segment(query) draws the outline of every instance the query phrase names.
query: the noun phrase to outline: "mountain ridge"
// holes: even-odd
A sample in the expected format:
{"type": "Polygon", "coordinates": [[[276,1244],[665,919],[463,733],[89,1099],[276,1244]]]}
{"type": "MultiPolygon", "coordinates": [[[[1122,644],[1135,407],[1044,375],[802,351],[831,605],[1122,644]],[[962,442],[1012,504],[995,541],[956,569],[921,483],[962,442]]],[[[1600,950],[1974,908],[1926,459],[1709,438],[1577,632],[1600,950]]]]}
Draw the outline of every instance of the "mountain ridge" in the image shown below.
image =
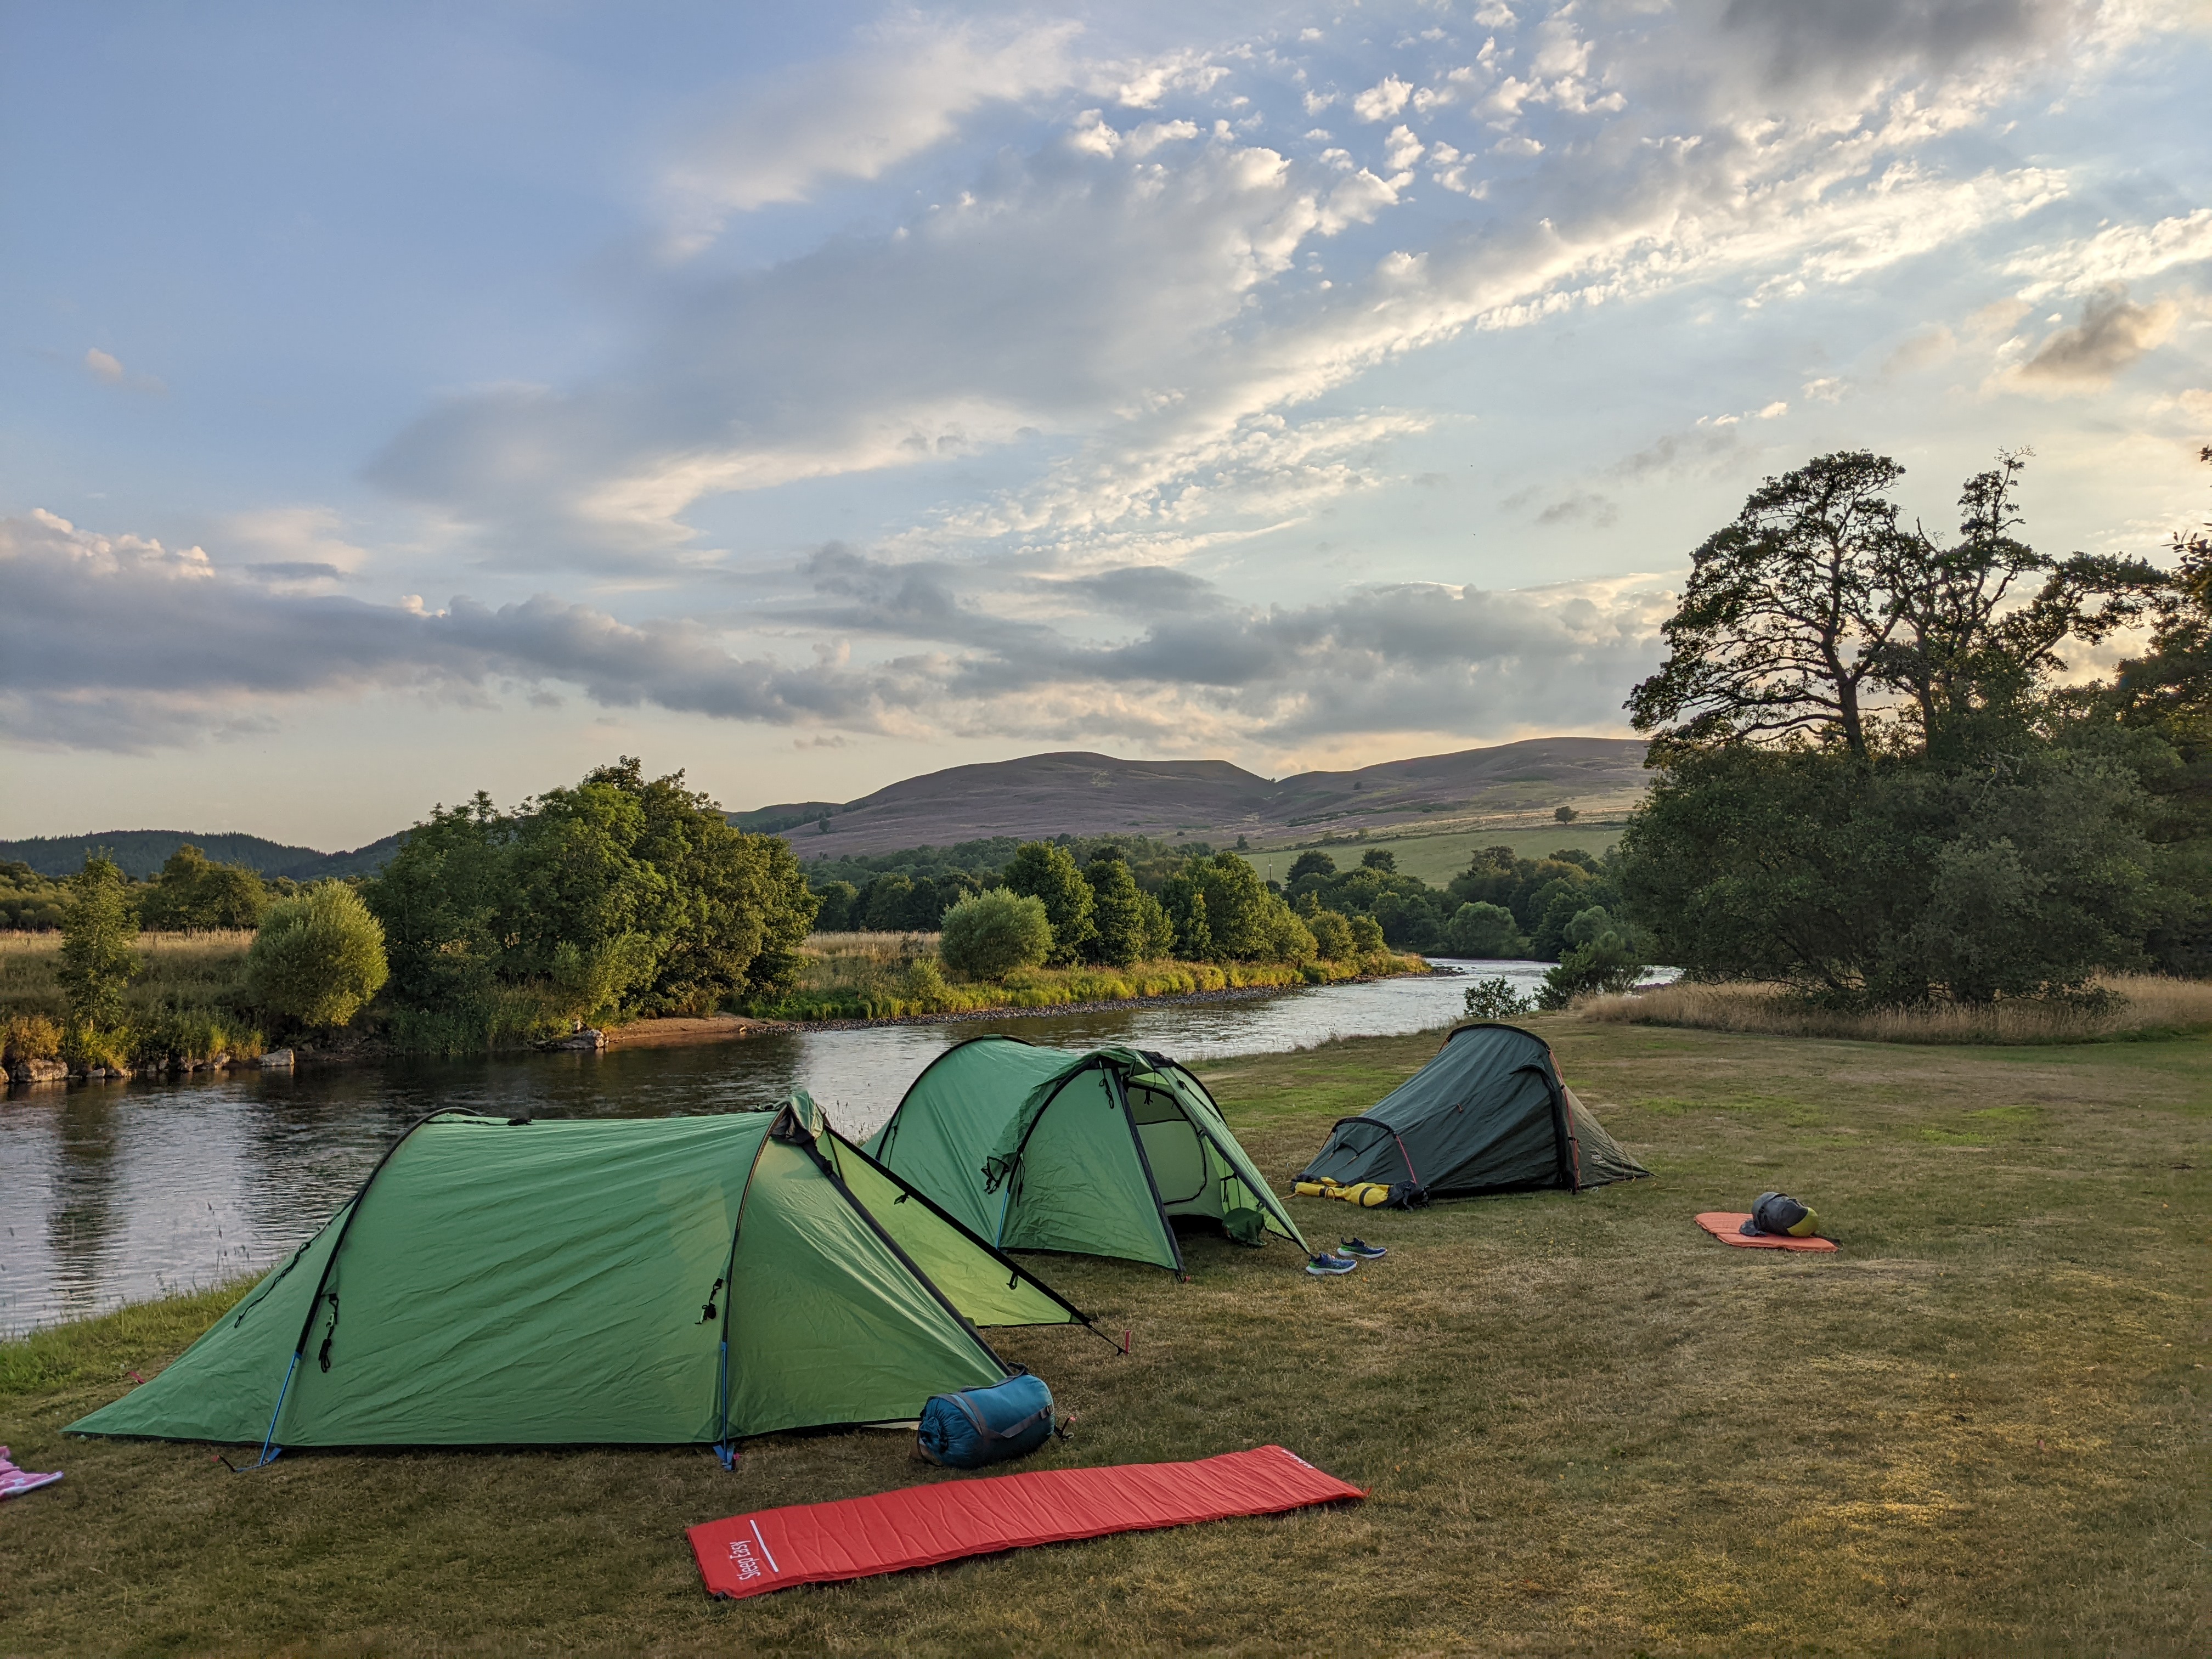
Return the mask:
{"type": "MultiPolygon", "coordinates": [[[[1561,805],[1587,814],[1625,811],[1644,790],[1641,740],[1547,737],[1445,754],[1409,757],[1346,770],[1304,772],[1273,781],[1224,760],[1132,761],[1087,750],[1054,751],[998,762],[973,763],[900,780],[848,803],[793,802],[726,813],[732,823],[752,832],[787,834],[803,860],[867,854],[1007,836],[1025,840],[1061,835],[1144,834],[1158,840],[1278,841],[1335,830],[1385,830],[1412,823],[1538,821],[1561,805]]],[[[391,856],[404,830],[347,852],[325,853],[246,834],[144,830],[0,841],[0,861],[21,861],[44,876],[68,876],[82,867],[86,853],[102,849],[134,878],[153,875],[179,844],[197,844],[212,859],[301,881],[372,873],[391,856]]]]}

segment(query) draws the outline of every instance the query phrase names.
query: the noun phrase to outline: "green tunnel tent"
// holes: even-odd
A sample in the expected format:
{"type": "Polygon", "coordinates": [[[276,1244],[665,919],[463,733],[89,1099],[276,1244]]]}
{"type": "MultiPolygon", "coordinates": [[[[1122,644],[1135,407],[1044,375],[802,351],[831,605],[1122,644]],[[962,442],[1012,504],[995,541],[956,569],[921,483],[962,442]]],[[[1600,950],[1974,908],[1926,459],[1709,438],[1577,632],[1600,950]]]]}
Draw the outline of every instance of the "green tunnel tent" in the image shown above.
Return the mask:
{"type": "Polygon", "coordinates": [[[1194,1074],[1164,1055],[1115,1047],[1076,1055],[994,1035],[955,1045],[923,1070],[867,1149],[880,1164],[924,1192],[971,1231],[1007,1249],[1046,1249],[1134,1260],[1182,1270],[1175,1218],[1208,1218],[1255,1242],[1269,1231],[1309,1249],[1296,1224],[1226,1126],[1217,1103],[1194,1074]]]}
{"type": "Polygon", "coordinates": [[[1550,1048],[1539,1036],[1511,1025],[1475,1022],[1454,1028],[1437,1057],[1366,1112],[1337,1121],[1323,1147],[1298,1179],[1337,1182],[1414,1183],[1432,1198],[1461,1197],[1514,1189],[1559,1188],[1573,1191],[1650,1174],[1620,1147],[1565,1085],[1550,1048]]]}
{"type": "Polygon", "coordinates": [[[412,1127],[330,1221],[158,1376],[69,1427],[70,1432],[306,1447],[422,1444],[716,1443],[777,1430],[914,1419],[931,1394],[1001,1381],[1009,1372],[976,1328],[1088,1321],[1047,1286],[833,1133],[803,1094],[774,1111],[653,1120],[521,1120],[441,1112],[412,1127]]]}

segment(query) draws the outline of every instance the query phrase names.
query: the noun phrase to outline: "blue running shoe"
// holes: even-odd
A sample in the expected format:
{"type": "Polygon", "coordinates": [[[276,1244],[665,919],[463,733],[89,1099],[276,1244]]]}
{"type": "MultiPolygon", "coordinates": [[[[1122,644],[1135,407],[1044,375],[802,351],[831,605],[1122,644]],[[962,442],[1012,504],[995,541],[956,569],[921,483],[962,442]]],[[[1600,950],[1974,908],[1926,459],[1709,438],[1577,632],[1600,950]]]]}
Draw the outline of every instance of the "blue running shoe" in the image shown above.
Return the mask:
{"type": "Polygon", "coordinates": [[[1352,1256],[1371,1261],[1388,1255],[1387,1248],[1369,1244],[1358,1237],[1340,1240],[1340,1249],[1352,1256]]]}
{"type": "Polygon", "coordinates": [[[1306,1267],[1307,1273],[1318,1276],[1336,1276],[1353,1272],[1358,1264],[1358,1260],[1352,1257],[1326,1253],[1311,1257],[1306,1267]]]}

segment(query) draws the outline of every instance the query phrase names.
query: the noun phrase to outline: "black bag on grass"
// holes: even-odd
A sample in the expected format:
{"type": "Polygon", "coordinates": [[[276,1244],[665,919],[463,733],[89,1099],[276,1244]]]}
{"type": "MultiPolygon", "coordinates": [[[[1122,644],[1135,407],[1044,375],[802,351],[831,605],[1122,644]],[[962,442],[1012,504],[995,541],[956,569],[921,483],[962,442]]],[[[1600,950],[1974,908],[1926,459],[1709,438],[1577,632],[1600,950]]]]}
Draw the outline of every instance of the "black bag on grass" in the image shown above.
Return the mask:
{"type": "Polygon", "coordinates": [[[1748,1218],[1739,1230],[1744,1236],[1812,1237],[1818,1232],[1818,1213],[1790,1195],[1769,1191],[1759,1195],[1748,1218]]]}

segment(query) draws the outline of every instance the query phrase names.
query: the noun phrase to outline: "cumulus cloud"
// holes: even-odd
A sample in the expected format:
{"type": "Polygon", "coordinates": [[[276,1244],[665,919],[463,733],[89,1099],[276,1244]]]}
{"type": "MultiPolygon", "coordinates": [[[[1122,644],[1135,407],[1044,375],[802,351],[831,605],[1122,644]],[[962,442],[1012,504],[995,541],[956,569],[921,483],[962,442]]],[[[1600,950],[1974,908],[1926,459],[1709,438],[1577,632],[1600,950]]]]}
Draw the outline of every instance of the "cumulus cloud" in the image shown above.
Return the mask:
{"type": "Polygon", "coordinates": [[[261,726],[301,700],[403,690],[479,698],[504,684],[533,695],[570,685],[602,707],[653,707],[753,723],[921,734],[988,730],[1038,737],[1291,744],[1321,733],[1449,726],[1506,730],[1533,720],[1573,726],[1617,724],[1617,688],[1653,662],[1666,597],[1650,582],[1611,582],[1500,593],[1443,583],[1361,588],[1301,607],[1250,606],[1186,573],[1140,565],[1054,578],[922,561],[888,562],[832,544],[804,562],[800,596],[747,608],[753,624],[813,639],[812,660],[796,666],[740,651],[712,623],[679,617],[629,623],[549,594],[495,608],[458,598],[439,610],[270,588],[192,549],[94,533],[40,511],[0,523],[0,566],[12,603],[0,617],[0,713],[18,744],[132,751],[261,726]],[[102,636],[131,642],[113,653],[86,647],[102,636]]]}
{"type": "Polygon", "coordinates": [[[2130,302],[2125,287],[2115,283],[2085,300],[2076,324],[2053,332],[2017,370],[2017,379],[2031,386],[2065,388],[2100,386],[2155,348],[2170,335],[2179,310],[2168,300],[2142,306],[2130,302]]]}
{"type": "Polygon", "coordinates": [[[1353,112],[1364,122],[1378,122],[1394,118],[1403,110],[1413,89],[1410,83],[1394,76],[1390,76],[1356,95],[1352,100],[1353,112]]]}

